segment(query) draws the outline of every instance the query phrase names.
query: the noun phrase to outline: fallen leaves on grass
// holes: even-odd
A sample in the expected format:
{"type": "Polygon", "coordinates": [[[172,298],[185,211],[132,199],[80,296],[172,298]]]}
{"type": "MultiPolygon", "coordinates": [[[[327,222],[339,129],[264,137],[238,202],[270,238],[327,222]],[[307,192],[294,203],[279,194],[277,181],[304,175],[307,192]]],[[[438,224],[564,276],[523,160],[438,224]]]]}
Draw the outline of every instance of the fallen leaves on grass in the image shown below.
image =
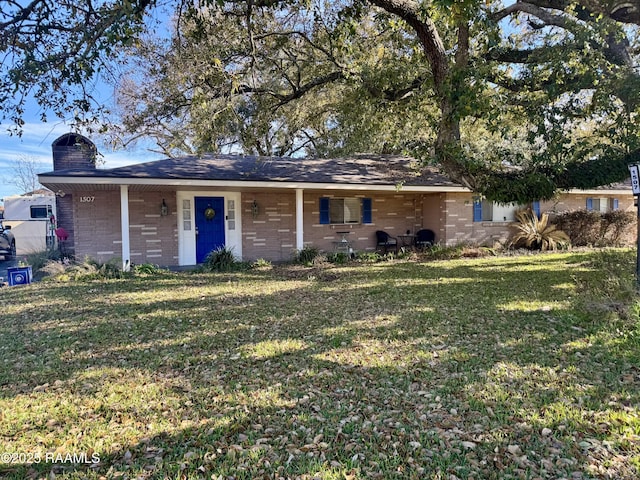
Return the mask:
{"type": "MultiPolygon", "coordinates": [[[[0,373],[0,445],[5,452],[90,452],[99,454],[99,463],[0,465],[0,474],[10,478],[201,478],[230,479],[278,478],[325,479],[395,478],[499,479],[508,478],[634,478],[640,465],[638,370],[633,368],[640,358],[637,333],[624,317],[605,324],[588,309],[576,284],[596,279],[602,272],[588,266],[590,253],[552,255],[334,268],[312,272],[280,267],[267,271],[226,274],[164,275],[158,282],[152,277],[73,285],[40,284],[8,291],[2,301],[7,303],[0,328],[0,359],[5,367],[0,373]],[[78,301],[92,294],[92,304],[78,301]]],[[[618,275],[630,275],[621,260],[618,275]]]]}

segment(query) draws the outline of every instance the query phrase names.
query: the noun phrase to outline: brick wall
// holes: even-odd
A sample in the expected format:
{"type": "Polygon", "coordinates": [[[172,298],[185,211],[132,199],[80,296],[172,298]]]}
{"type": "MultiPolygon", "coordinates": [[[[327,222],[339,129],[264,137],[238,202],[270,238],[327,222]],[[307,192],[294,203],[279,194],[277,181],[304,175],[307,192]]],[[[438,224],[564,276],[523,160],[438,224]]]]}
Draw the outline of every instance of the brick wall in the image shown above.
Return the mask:
{"type": "Polygon", "coordinates": [[[242,223],[243,259],[248,260],[253,260],[261,258],[273,261],[290,261],[295,248],[296,235],[295,228],[295,192],[287,192],[278,193],[244,193],[241,200],[242,216],[242,223]],[[252,210],[254,200],[258,206],[258,213],[254,216],[252,210]]]}
{"type": "Polygon", "coordinates": [[[445,226],[446,222],[445,209],[445,204],[446,194],[442,193],[435,194],[430,194],[422,196],[423,228],[431,229],[435,234],[435,241],[438,242],[445,238],[446,232],[445,226]]]}
{"type": "Polygon", "coordinates": [[[178,251],[178,239],[176,201],[176,193],[167,191],[161,192],[139,192],[129,190],[130,247],[132,264],[150,263],[165,266],[179,264],[178,251]],[[161,216],[161,207],[163,199],[168,207],[168,216],[161,216]]]}
{"type": "MultiPolygon", "coordinates": [[[[444,228],[447,246],[466,242],[475,244],[492,246],[498,243],[506,243],[514,232],[514,228],[507,222],[473,222],[473,202],[471,193],[446,193],[444,201],[444,215],[445,221],[444,228]]],[[[634,211],[633,198],[630,192],[626,195],[582,194],[564,194],[551,201],[541,202],[541,212],[559,212],[586,208],[586,198],[617,198],[619,202],[619,209],[627,211],[634,211]]]]}
{"type": "MultiPolygon", "coordinates": [[[[62,136],[55,140],[52,145],[53,163],[54,171],[73,169],[85,170],[88,169],[95,169],[96,152],[97,152],[95,145],[83,136],[69,133],[62,136]]],[[[75,232],[75,221],[73,216],[74,208],[74,202],[73,195],[66,191],[64,197],[56,196],[56,216],[57,226],[62,228],[68,233],[68,238],[65,242],[64,246],[66,253],[72,255],[76,254],[74,247],[76,243],[75,232]]]]}
{"type": "Polygon", "coordinates": [[[97,191],[88,193],[76,192],[73,196],[73,207],[75,235],[75,254],[77,259],[81,260],[86,256],[101,262],[114,258],[122,258],[121,230],[120,219],[120,191],[97,191]],[[81,201],[84,197],[94,198],[92,201],[81,201]]]}
{"type": "Polygon", "coordinates": [[[550,201],[541,202],[541,211],[557,212],[577,210],[586,208],[586,202],[587,198],[616,198],[619,202],[618,208],[625,211],[635,211],[633,196],[630,191],[628,195],[615,195],[593,194],[567,194],[559,196],[558,198],[550,201]]]}
{"type": "Polygon", "coordinates": [[[67,193],[64,197],[56,196],[55,200],[56,204],[56,226],[65,230],[69,236],[62,247],[66,255],[72,256],[75,255],[75,232],[74,209],[74,205],[73,194],[67,193]]]}
{"type": "Polygon", "coordinates": [[[473,202],[471,193],[446,193],[444,201],[444,225],[446,245],[453,245],[461,243],[471,243],[483,245],[493,245],[497,243],[504,243],[513,234],[513,229],[508,222],[473,222],[473,202]]]}
{"type": "MultiPolygon", "coordinates": [[[[175,192],[143,192],[129,191],[130,246],[131,262],[135,264],[148,263],[163,265],[178,265],[178,246],[175,192]],[[160,209],[163,198],[169,209],[169,215],[161,218],[160,209]]],[[[99,191],[88,194],[75,192],[73,205],[76,235],[75,249],[78,260],[88,256],[100,262],[115,258],[122,258],[120,207],[120,190],[116,191],[99,191]],[[87,198],[94,198],[90,203],[81,199],[87,198]]]]}
{"type": "Polygon", "coordinates": [[[336,232],[351,231],[346,237],[356,251],[376,251],[376,230],[383,230],[393,237],[403,234],[408,230],[414,233],[418,224],[421,212],[421,205],[419,201],[419,196],[406,194],[386,194],[376,193],[351,195],[347,193],[330,194],[323,192],[309,192],[304,195],[305,218],[304,223],[305,243],[314,245],[324,251],[329,252],[333,251],[337,243],[342,239],[342,235],[336,232]],[[320,197],[341,198],[349,197],[372,198],[372,224],[334,225],[320,224],[320,197]]]}

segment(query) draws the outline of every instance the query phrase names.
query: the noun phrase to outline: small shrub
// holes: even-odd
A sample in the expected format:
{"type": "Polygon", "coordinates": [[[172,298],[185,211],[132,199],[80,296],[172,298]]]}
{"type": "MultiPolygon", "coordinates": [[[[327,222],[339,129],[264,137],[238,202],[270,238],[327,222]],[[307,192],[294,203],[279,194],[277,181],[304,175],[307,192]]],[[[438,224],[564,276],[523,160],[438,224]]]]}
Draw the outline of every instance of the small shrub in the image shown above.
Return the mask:
{"type": "Polygon", "coordinates": [[[157,265],[148,263],[142,264],[136,264],[132,265],[131,271],[135,274],[140,275],[157,275],[166,271],[166,270],[161,268],[157,265]]]}
{"type": "Polygon", "coordinates": [[[333,252],[328,254],[327,255],[327,259],[330,263],[339,264],[343,264],[348,263],[350,259],[350,255],[348,253],[342,252],[333,252]]]}
{"type": "Polygon", "coordinates": [[[382,257],[379,253],[375,252],[360,252],[356,254],[356,260],[361,262],[364,263],[376,263],[382,261],[382,257]]]}
{"type": "Polygon", "coordinates": [[[272,263],[266,259],[260,258],[256,260],[251,264],[252,269],[253,268],[258,269],[267,269],[272,267],[272,263]]]}
{"type": "Polygon", "coordinates": [[[238,268],[240,264],[235,258],[231,249],[224,247],[219,247],[208,254],[205,259],[203,267],[208,271],[230,271],[238,268]]]}
{"type": "Polygon", "coordinates": [[[543,213],[539,218],[536,213],[529,209],[525,209],[516,213],[517,222],[516,227],[517,231],[512,238],[512,244],[516,247],[523,247],[536,250],[554,250],[559,247],[564,247],[570,245],[570,239],[568,235],[549,222],[549,217],[548,213],[543,213]]]}
{"type": "Polygon", "coordinates": [[[635,225],[636,213],[619,210],[615,210],[601,214],[600,237],[600,242],[604,243],[604,246],[621,246],[630,243],[628,236],[635,225]]]}
{"type": "MultiPolygon", "coordinates": [[[[119,279],[125,277],[125,272],[123,272],[120,259],[112,259],[104,263],[102,263],[90,258],[86,258],[84,263],[95,268],[95,273],[87,275],[85,279],[119,279]]],[[[75,279],[81,279],[80,277],[75,279]]]]}
{"type": "Polygon", "coordinates": [[[317,256],[319,256],[319,248],[309,245],[305,245],[302,249],[295,252],[294,257],[294,263],[300,263],[306,265],[312,264],[317,256]]]}
{"type": "Polygon", "coordinates": [[[582,209],[573,211],[563,212],[556,214],[554,221],[558,228],[567,233],[573,245],[578,246],[618,246],[630,243],[629,238],[635,225],[635,214],[619,210],[604,213],[582,209]]]}
{"type": "Polygon", "coordinates": [[[66,282],[71,281],[83,281],[113,279],[119,279],[128,275],[122,270],[120,260],[116,259],[111,260],[105,263],[100,263],[88,257],[81,263],[66,259],[49,261],[45,266],[40,269],[43,275],[47,277],[51,280],[66,282]]]}
{"type": "Polygon", "coordinates": [[[565,232],[570,237],[571,241],[574,246],[580,246],[595,245],[599,237],[600,229],[600,212],[581,210],[572,211],[559,213],[555,215],[554,221],[558,228],[565,232]]]}
{"type": "Polygon", "coordinates": [[[30,265],[34,272],[36,272],[41,269],[51,261],[58,261],[63,259],[62,255],[59,250],[48,249],[50,250],[44,250],[40,252],[36,252],[30,253],[25,256],[24,260],[27,265],[30,265]]]}
{"type": "Polygon", "coordinates": [[[425,257],[434,259],[438,260],[442,260],[462,258],[464,250],[472,246],[462,243],[454,245],[448,246],[437,244],[433,245],[432,247],[424,252],[425,257]]]}

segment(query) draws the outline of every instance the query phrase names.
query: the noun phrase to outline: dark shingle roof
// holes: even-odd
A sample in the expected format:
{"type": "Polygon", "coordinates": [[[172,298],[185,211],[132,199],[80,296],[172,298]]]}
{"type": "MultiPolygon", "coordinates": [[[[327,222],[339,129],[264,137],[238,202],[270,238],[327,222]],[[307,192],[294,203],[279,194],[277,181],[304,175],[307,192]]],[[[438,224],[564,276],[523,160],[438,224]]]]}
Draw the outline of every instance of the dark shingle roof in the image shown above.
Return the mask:
{"type": "Polygon", "coordinates": [[[95,177],[120,179],[131,178],[137,179],[212,180],[269,182],[278,181],[282,182],[393,185],[401,183],[407,185],[460,187],[432,167],[423,168],[421,173],[417,162],[411,158],[394,155],[357,155],[348,158],[328,159],[313,159],[227,155],[205,155],[200,157],[192,156],[160,160],[111,169],[61,170],[41,174],[42,177],[56,177],[60,176],[77,177],[95,177]]]}

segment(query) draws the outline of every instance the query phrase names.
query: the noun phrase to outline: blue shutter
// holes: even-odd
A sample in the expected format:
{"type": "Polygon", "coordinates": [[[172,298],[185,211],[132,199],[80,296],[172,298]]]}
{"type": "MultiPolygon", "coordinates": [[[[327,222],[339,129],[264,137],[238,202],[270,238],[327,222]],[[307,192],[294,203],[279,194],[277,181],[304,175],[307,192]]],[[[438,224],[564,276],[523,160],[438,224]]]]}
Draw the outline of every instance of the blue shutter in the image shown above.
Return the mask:
{"type": "Polygon", "coordinates": [[[365,224],[371,224],[372,222],[372,199],[370,198],[363,198],[362,201],[362,223],[365,224]]]}
{"type": "Polygon", "coordinates": [[[532,209],[535,214],[539,219],[541,214],[540,205],[540,201],[535,201],[533,202],[532,203],[532,209]]]}
{"type": "Polygon", "coordinates": [[[321,197],[320,200],[320,224],[329,224],[330,222],[329,209],[330,199],[327,197],[321,197]]]}
{"type": "Polygon", "coordinates": [[[482,201],[480,200],[475,200],[473,204],[473,221],[476,222],[481,222],[482,220],[482,201]]]}
{"type": "Polygon", "coordinates": [[[615,198],[613,200],[613,209],[614,211],[619,209],[619,200],[615,198]]]}
{"type": "Polygon", "coordinates": [[[588,211],[592,211],[593,209],[593,199],[591,198],[587,198],[586,201],[586,208],[588,211]]]}

